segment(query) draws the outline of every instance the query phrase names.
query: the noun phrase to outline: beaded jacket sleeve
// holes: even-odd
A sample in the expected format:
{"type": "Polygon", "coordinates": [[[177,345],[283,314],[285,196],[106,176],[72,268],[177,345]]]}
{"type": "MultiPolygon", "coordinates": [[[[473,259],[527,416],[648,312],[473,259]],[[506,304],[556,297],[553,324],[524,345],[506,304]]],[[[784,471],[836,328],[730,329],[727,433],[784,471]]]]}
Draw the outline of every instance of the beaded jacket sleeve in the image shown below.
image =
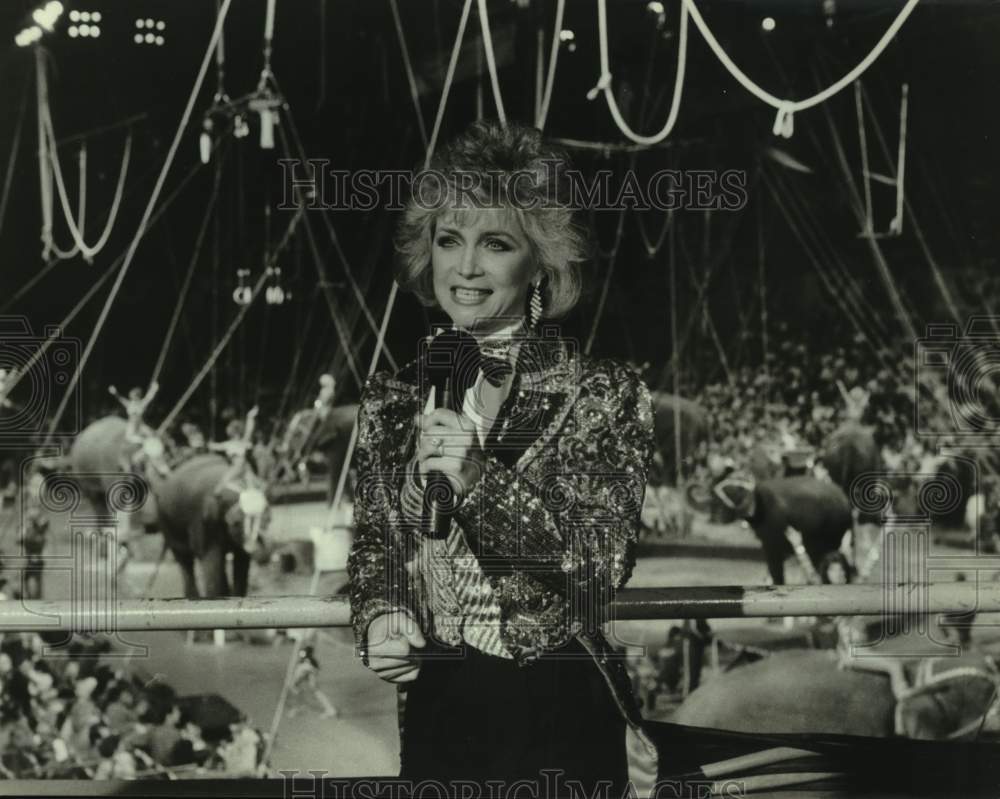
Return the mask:
{"type": "Polygon", "coordinates": [[[408,547],[413,534],[399,511],[401,489],[406,475],[405,466],[398,458],[398,433],[405,428],[401,417],[390,412],[407,404],[405,398],[391,388],[389,376],[382,371],[371,376],[366,383],[359,404],[355,458],[358,477],[355,493],[354,516],[355,535],[347,565],[349,579],[353,626],[358,646],[363,645],[369,622],[380,614],[403,610],[414,613],[415,604],[411,596],[406,564],[409,558],[408,547]]]}

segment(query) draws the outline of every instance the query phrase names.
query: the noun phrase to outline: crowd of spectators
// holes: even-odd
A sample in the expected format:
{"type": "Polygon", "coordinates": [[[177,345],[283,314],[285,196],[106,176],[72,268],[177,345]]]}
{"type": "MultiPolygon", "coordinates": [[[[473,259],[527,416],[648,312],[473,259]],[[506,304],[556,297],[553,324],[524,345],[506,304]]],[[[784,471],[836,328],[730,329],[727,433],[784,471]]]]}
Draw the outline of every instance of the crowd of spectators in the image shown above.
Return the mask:
{"type": "Polygon", "coordinates": [[[710,437],[695,455],[695,472],[716,470],[716,463],[729,462],[753,469],[754,461],[765,457],[777,466],[783,454],[798,452],[817,456],[833,432],[849,420],[851,402],[861,400],[865,407],[859,423],[870,427],[888,469],[915,472],[944,446],[959,443],[955,433],[973,429],[988,429],[991,419],[1000,419],[1000,394],[989,365],[989,349],[960,343],[943,345],[948,363],[917,366],[915,343],[900,336],[890,346],[874,347],[862,333],[828,328],[812,340],[802,331],[792,331],[782,322],[772,334],[773,345],[761,364],[732,370],[723,380],[700,385],[689,382],[686,395],[700,403],[710,415],[710,437]]]}
{"type": "Polygon", "coordinates": [[[230,776],[260,776],[263,736],[244,722],[231,724],[223,736],[213,729],[211,736],[186,715],[174,689],[155,678],[146,682],[114,664],[117,659],[109,656],[111,642],[94,640],[48,649],[44,638],[38,634],[6,633],[0,640],[0,775],[6,778],[117,779],[168,777],[176,773],[210,771],[230,776]]]}

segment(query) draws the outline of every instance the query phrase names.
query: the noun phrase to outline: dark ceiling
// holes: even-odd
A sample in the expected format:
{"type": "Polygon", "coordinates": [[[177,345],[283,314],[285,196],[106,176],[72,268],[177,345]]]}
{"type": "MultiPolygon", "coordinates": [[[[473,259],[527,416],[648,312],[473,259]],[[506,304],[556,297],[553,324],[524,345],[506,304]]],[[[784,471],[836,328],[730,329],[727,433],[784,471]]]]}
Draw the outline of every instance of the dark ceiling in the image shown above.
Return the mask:
{"type": "MultiPolygon", "coordinates": [[[[743,90],[719,65],[692,23],[687,78],[678,124],[667,145],[633,156],[613,149],[575,151],[580,168],[649,173],[658,168],[746,170],[749,204],[738,213],[682,212],[677,223],[677,305],[681,328],[697,312],[684,359],[686,374],[716,375],[695,285],[709,272],[708,309],[725,342],[747,327],[749,345],[729,352],[736,364],[759,359],[759,254],[763,248],[769,317],[803,330],[842,316],[821,271],[834,254],[865,290],[865,308],[890,335],[898,330],[868,243],[861,240],[831,133],[839,134],[855,182],[861,174],[854,92],[849,87],[822,107],[798,113],[791,140],[771,135],[774,112],[743,90]],[[812,168],[808,176],[779,165],[769,147],[812,168]]],[[[68,38],[66,17],[46,38],[52,114],[71,196],[76,197],[78,134],[86,134],[88,161],[88,239],[97,238],[114,190],[127,128],[135,135],[125,201],[108,246],[90,265],[78,257],[54,266],[28,290],[16,295],[42,270],[33,53],[12,45],[35,3],[4,0],[0,11],[0,144],[0,168],[5,176],[23,102],[24,120],[0,236],[0,293],[10,313],[27,315],[37,330],[61,320],[130,243],[181,116],[213,27],[216,0],[64,0],[65,7],[103,13],[100,39],[68,38]],[[164,19],[166,45],[134,44],[135,19],[164,19]]],[[[901,83],[910,84],[907,196],[929,246],[953,291],[972,310],[991,309],[993,298],[962,294],[962,273],[996,268],[997,239],[992,179],[997,167],[995,77],[999,73],[1000,10],[994,2],[923,1],[863,82],[895,159],[901,83]]],[[[423,149],[387,0],[284,0],[278,3],[272,67],[292,111],[282,130],[299,136],[306,154],[342,169],[401,169],[420,163],[423,149]]],[[[278,259],[292,301],[280,307],[254,306],[219,361],[217,393],[222,403],[302,401],[321,369],[341,369],[347,396],[357,391],[331,316],[337,314],[358,352],[357,372],[365,372],[373,348],[331,230],[379,320],[391,282],[393,212],[309,213],[278,259]],[[320,269],[327,273],[329,296],[318,286],[320,269]]],[[[147,382],[158,357],[206,213],[215,170],[198,166],[199,123],[217,88],[212,66],[168,177],[160,203],[188,179],[163,216],[146,234],[85,370],[86,401],[96,403],[105,385],[147,382]]],[[[266,247],[275,248],[295,214],[275,208],[282,197],[281,149],[261,151],[256,131],[219,149],[220,192],[161,381],[166,402],[180,396],[237,309],[231,297],[239,267],[259,276],[266,247]]],[[[820,0],[698,1],[706,19],[735,62],[775,95],[797,98],[811,94],[861,61],[902,7],[900,0],[837,0],[830,27],[820,0]],[[777,23],[769,34],[760,25],[766,15],[777,23]]],[[[670,344],[667,246],[651,259],[642,247],[635,212],[628,213],[594,352],[662,363],[670,344]]],[[[664,28],[642,0],[609,0],[610,51],[617,96],[627,119],[644,132],[659,129],[669,107],[676,58],[678,2],[667,0],[664,28]]],[[[568,0],[564,28],[575,31],[576,51],[561,50],[547,134],[613,144],[622,142],[603,101],[585,99],[599,75],[595,0],[568,0]]],[[[530,121],[534,101],[536,32],[541,28],[548,49],[555,3],[489,2],[508,116],[530,121]]],[[[401,15],[428,126],[433,119],[461,8],[459,0],[400,0],[401,15]]],[[[232,98],[253,90],[260,72],[265,0],[234,0],[225,29],[225,88],[232,98]]],[[[903,237],[879,241],[891,273],[918,325],[941,316],[941,297],[908,217],[903,237]]],[[[441,137],[446,140],[476,117],[478,90],[487,116],[494,114],[488,79],[477,76],[478,22],[474,8],[441,137]]],[[[387,341],[398,361],[409,359],[426,316],[411,297],[401,295],[387,341]]],[[[599,258],[588,270],[588,294],[566,328],[587,338],[610,261],[599,258]]],[[[108,294],[107,281],[65,331],[86,341],[108,294]]],[[[896,202],[891,189],[874,184],[876,226],[886,228],[896,202]]],[[[599,246],[607,251],[614,236],[617,211],[593,216],[599,246]]],[[[866,129],[875,172],[888,172],[869,117],[866,129]]],[[[70,241],[56,202],[56,239],[63,247],[70,241]]],[[[650,236],[661,228],[662,212],[644,214],[650,236]]],[[[192,407],[205,408],[210,384],[206,381],[192,407]]]]}

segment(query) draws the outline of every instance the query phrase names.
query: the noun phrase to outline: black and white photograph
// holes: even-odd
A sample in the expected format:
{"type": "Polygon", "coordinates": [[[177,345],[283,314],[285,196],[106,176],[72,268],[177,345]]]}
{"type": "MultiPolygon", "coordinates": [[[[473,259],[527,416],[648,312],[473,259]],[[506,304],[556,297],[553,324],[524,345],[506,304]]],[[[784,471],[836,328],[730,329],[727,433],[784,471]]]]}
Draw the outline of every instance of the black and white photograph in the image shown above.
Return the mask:
{"type": "Polygon", "coordinates": [[[990,0],[0,0],[0,796],[273,797],[280,799],[862,799],[1000,795],[1000,203],[990,188],[1000,166],[1000,5],[990,0]]]}

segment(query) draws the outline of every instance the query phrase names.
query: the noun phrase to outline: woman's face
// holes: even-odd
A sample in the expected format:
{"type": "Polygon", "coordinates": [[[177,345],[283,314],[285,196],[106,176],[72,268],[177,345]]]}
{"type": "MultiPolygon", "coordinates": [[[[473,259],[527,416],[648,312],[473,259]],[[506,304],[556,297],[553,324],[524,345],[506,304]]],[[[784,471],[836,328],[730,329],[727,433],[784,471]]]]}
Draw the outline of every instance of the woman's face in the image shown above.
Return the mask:
{"type": "Polygon", "coordinates": [[[511,319],[523,316],[530,285],[537,272],[529,243],[514,214],[502,209],[479,209],[458,214],[446,213],[436,223],[432,245],[432,263],[434,294],[440,306],[458,327],[477,332],[487,333],[511,325],[511,319]]]}

